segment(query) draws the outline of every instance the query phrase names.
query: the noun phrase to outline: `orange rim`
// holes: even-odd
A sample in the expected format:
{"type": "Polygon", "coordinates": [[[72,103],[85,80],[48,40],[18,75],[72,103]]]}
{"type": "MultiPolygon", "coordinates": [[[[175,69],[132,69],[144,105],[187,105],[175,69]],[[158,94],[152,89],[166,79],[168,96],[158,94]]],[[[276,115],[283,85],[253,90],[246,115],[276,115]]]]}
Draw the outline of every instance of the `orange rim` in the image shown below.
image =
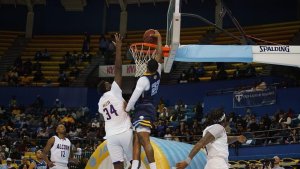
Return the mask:
{"type": "MultiPolygon", "coordinates": [[[[153,53],[155,50],[157,46],[156,44],[146,43],[134,43],[130,45],[130,48],[135,48],[135,51],[141,51],[141,47],[144,46],[150,47],[151,49],[150,48],[150,53],[153,53]]],[[[163,54],[164,57],[168,57],[169,55],[170,47],[162,46],[162,50],[163,54]]],[[[147,52],[147,50],[143,50],[142,52],[147,52]]]]}

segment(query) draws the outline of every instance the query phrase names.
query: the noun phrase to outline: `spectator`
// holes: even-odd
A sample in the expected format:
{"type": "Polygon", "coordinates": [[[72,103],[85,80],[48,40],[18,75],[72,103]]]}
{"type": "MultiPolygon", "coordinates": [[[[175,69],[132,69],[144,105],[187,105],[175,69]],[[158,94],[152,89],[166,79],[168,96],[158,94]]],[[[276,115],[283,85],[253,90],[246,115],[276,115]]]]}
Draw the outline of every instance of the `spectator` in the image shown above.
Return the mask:
{"type": "Polygon", "coordinates": [[[170,128],[166,128],[166,132],[164,136],[164,139],[168,140],[172,140],[173,139],[172,136],[170,128]]]}
{"type": "Polygon", "coordinates": [[[42,60],[50,60],[50,55],[47,49],[44,49],[44,50],[42,54],[42,60]]]}
{"type": "Polygon", "coordinates": [[[255,77],[256,76],[256,72],[255,67],[252,66],[252,64],[248,64],[247,68],[246,69],[246,77],[255,77]]]}
{"type": "Polygon", "coordinates": [[[280,158],[277,156],[275,156],[273,157],[274,161],[274,167],[271,169],[285,169],[282,167],[280,167],[280,158]]]}
{"type": "Polygon", "coordinates": [[[84,40],[82,46],[82,53],[89,52],[90,50],[90,36],[86,31],[84,34],[84,40]]]}
{"type": "Polygon", "coordinates": [[[70,76],[78,78],[76,77],[78,77],[80,73],[80,69],[76,66],[73,68],[72,69],[70,73],[70,76]]]}
{"type": "Polygon", "coordinates": [[[19,74],[16,67],[13,67],[8,73],[8,81],[9,85],[13,86],[17,86],[19,82],[19,74]]]}
{"type": "Polygon", "coordinates": [[[113,62],[113,58],[115,50],[116,50],[115,45],[111,39],[110,40],[109,38],[108,43],[107,51],[104,57],[105,57],[105,64],[108,65],[112,64],[113,62]]]}
{"type": "Polygon", "coordinates": [[[169,108],[165,107],[162,109],[162,113],[161,111],[159,118],[163,120],[169,120],[170,116],[169,111],[168,113],[168,109],[169,108]]]}
{"type": "Polygon", "coordinates": [[[42,81],[44,79],[44,75],[40,69],[38,70],[34,73],[34,76],[33,81],[36,82],[42,81]]]}
{"type": "Polygon", "coordinates": [[[196,80],[198,81],[200,77],[204,76],[205,75],[205,71],[204,67],[202,63],[200,63],[199,67],[196,68],[196,80]]]}
{"type": "Polygon", "coordinates": [[[228,77],[228,75],[225,69],[223,68],[221,68],[217,74],[217,79],[220,80],[226,80],[228,77]]]}
{"type": "Polygon", "coordinates": [[[287,112],[283,114],[279,120],[280,125],[281,124],[284,124],[288,126],[292,125],[291,124],[291,120],[292,121],[291,117],[289,117],[287,112]]]}
{"type": "Polygon", "coordinates": [[[14,66],[20,68],[22,67],[23,63],[22,58],[19,56],[18,56],[14,63],[14,66]]]}
{"type": "Polygon", "coordinates": [[[41,51],[37,51],[35,55],[34,60],[39,61],[43,58],[43,55],[41,51]]]}
{"type": "Polygon", "coordinates": [[[70,66],[73,66],[79,63],[79,58],[80,60],[78,53],[77,55],[77,51],[73,51],[72,55],[71,53],[70,62],[70,66]]]}
{"type": "Polygon", "coordinates": [[[14,164],[12,164],[12,159],[11,158],[7,158],[6,161],[7,164],[2,165],[2,168],[0,169],[10,169],[18,167],[14,164]]]}
{"type": "Polygon", "coordinates": [[[233,74],[233,79],[237,79],[241,78],[241,72],[239,67],[237,66],[233,74]]]}
{"type": "Polygon", "coordinates": [[[28,160],[25,156],[24,158],[23,156],[21,164],[18,169],[29,169],[30,163],[29,158],[28,160]]]}
{"type": "Polygon", "coordinates": [[[38,95],[37,96],[35,100],[32,104],[33,107],[39,110],[43,109],[44,105],[44,100],[40,97],[42,96],[38,95]]]}
{"type": "Polygon", "coordinates": [[[61,101],[57,98],[56,99],[54,103],[54,107],[57,108],[61,107],[62,105],[61,101]]]}
{"type": "Polygon", "coordinates": [[[36,61],[35,65],[34,63],[33,66],[33,70],[38,71],[39,69],[40,71],[42,66],[41,63],[38,61],[40,60],[36,61]]]}
{"type": "Polygon", "coordinates": [[[69,85],[68,81],[69,82],[67,75],[63,70],[60,70],[60,75],[59,73],[58,81],[60,84],[60,86],[68,86],[69,85]]]}
{"type": "Polygon", "coordinates": [[[212,81],[217,79],[217,75],[215,70],[213,70],[211,74],[211,79],[212,81]]]}
{"type": "Polygon", "coordinates": [[[27,60],[23,65],[23,69],[22,73],[24,74],[31,75],[32,71],[32,66],[33,68],[32,64],[31,59],[27,59],[27,60]]]}
{"type": "Polygon", "coordinates": [[[17,100],[15,95],[13,95],[10,100],[9,103],[9,108],[13,108],[17,107],[18,103],[17,105],[17,100]]]}
{"type": "Polygon", "coordinates": [[[102,34],[99,39],[99,54],[102,54],[100,55],[105,56],[106,50],[107,52],[108,44],[108,43],[104,35],[102,34]]]}
{"type": "Polygon", "coordinates": [[[194,82],[196,77],[196,70],[192,64],[190,67],[190,69],[189,67],[187,74],[189,83],[190,82],[194,82]]]}
{"type": "Polygon", "coordinates": [[[178,83],[188,83],[188,79],[184,70],[182,74],[181,73],[179,80],[178,78],[178,83]]]}
{"type": "Polygon", "coordinates": [[[30,86],[31,84],[31,78],[27,75],[29,74],[24,74],[23,78],[22,76],[21,79],[21,83],[20,81],[21,86],[30,86]]]}

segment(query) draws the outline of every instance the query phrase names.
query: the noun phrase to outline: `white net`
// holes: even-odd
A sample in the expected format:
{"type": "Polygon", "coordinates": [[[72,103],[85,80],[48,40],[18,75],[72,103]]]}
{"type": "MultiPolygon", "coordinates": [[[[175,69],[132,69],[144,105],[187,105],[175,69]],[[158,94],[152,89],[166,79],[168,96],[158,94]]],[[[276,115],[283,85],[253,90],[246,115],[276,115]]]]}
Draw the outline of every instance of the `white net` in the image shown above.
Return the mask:
{"type": "Polygon", "coordinates": [[[136,66],[136,70],[135,77],[139,77],[143,75],[146,72],[147,68],[147,64],[150,59],[154,59],[156,55],[156,48],[151,46],[148,46],[143,43],[138,43],[140,44],[132,44],[130,47],[130,51],[134,59],[136,66]]]}

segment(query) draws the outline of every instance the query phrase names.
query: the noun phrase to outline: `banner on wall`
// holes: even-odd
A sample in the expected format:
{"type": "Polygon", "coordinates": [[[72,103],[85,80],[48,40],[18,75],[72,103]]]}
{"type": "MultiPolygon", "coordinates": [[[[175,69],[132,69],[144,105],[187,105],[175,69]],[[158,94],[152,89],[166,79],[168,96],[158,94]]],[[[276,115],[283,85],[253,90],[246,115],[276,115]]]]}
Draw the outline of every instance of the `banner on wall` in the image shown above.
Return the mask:
{"type": "MultiPolygon", "coordinates": [[[[114,72],[114,65],[107,65],[105,66],[99,66],[99,77],[114,77],[115,73],[114,72]]],[[[122,65],[122,76],[135,76],[136,68],[135,64],[132,64],[128,65],[122,65]]]]}
{"type": "Polygon", "coordinates": [[[236,108],[252,107],[259,106],[267,105],[271,105],[276,103],[276,88],[274,87],[269,87],[263,90],[251,90],[235,91],[233,94],[233,107],[236,108]]]}

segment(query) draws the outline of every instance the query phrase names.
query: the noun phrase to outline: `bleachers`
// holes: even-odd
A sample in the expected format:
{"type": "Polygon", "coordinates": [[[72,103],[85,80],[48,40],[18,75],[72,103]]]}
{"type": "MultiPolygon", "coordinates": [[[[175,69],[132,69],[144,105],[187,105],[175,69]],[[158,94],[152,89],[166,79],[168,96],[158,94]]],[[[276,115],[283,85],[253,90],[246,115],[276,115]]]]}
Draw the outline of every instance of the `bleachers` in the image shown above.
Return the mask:
{"type": "Polygon", "coordinates": [[[16,38],[17,38],[19,34],[20,35],[24,34],[23,32],[7,31],[0,31],[0,59],[12,44],[16,38]]]}
{"type": "MultiPolygon", "coordinates": [[[[35,63],[34,58],[37,51],[44,51],[44,49],[47,49],[50,56],[50,60],[44,61],[40,61],[42,68],[42,72],[44,75],[45,81],[35,83],[32,85],[41,86],[47,85],[47,80],[52,80],[52,86],[59,86],[58,80],[57,82],[61,63],[64,64],[63,56],[68,52],[72,53],[75,51],[79,54],[81,54],[84,37],[83,35],[35,35],[30,41],[23,52],[21,57],[23,61],[30,59],[34,65],[35,63]]],[[[96,52],[98,51],[98,40],[97,36],[91,36],[90,53],[92,56],[96,56],[96,52]]],[[[90,63],[87,62],[82,62],[77,66],[81,71],[90,63]]],[[[70,71],[72,67],[66,70],[67,75],[70,82],[74,81],[75,78],[69,76],[70,71]]],[[[30,79],[33,79],[33,76],[30,76],[30,79]]],[[[32,74],[35,74],[34,70],[32,74]]]]}

